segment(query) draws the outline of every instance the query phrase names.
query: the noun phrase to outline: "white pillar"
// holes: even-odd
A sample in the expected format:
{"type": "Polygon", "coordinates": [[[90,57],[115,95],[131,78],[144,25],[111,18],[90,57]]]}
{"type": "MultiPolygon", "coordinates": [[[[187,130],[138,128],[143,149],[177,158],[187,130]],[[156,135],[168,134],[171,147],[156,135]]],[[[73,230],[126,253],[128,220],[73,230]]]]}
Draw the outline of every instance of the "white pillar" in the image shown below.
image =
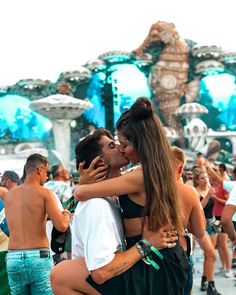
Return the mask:
{"type": "Polygon", "coordinates": [[[63,164],[67,169],[69,168],[70,158],[70,144],[71,138],[70,131],[71,133],[70,126],[71,120],[69,119],[56,119],[52,120],[54,140],[56,150],[60,153],[63,164]]]}

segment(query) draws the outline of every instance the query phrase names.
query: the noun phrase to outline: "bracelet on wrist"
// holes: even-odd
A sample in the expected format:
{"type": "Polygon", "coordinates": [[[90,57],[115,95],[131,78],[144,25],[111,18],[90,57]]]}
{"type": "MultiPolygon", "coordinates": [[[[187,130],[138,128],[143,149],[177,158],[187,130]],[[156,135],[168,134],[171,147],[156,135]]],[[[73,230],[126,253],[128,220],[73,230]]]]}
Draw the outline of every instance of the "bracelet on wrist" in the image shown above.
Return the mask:
{"type": "Polygon", "coordinates": [[[137,241],[136,246],[135,244],[137,250],[138,250],[142,257],[142,260],[147,264],[151,265],[157,270],[160,268],[158,264],[153,260],[152,252],[156,254],[161,260],[163,259],[163,255],[153,246],[147,241],[148,240],[143,239],[138,242],[137,241]]]}

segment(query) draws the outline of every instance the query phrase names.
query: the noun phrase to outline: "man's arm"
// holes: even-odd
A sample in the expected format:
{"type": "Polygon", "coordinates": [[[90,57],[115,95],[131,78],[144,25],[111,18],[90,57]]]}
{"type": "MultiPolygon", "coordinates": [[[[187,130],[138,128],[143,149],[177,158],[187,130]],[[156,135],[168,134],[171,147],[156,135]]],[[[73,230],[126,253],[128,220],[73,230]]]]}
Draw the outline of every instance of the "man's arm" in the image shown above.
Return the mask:
{"type": "MultiPolygon", "coordinates": [[[[102,284],[106,281],[125,272],[126,271],[142,258],[141,254],[137,249],[135,245],[127,250],[123,252],[116,253],[114,259],[108,264],[98,269],[91,271],[91,275],[94,281],[98,284],[102,284]]],[[[146,223],[143,234],[143,238],[149,242],[153,246],[157,249],[167,248],[169,243],[171,243],[173,248],[175,245],[178,238],[176,235],[178,233],[174,231],[170,232],[172,236],[167,236],[167,233],[164,228],[163,228],[156,232],[152,232],[148,230],[148,224],[146,223]]]]}
{"type": "Polygon", "coordinates": [[[220,175],[219,175],[211,168],[210,164],[206,161],[205,165],[209,176],[210,180],[214,181],[223,186],[223,180],[220,175]]]}
{"type": "MultiPolygon", "coordinates": [[[[85,257],[86,265],[96,283],[101,284],[107,280],[124,272],[137,262],[141,257],[141,255],[135,246],[124,252],[116,252],[120,242],[115,233],[115,221],[109,204],[106,200],[100,199],[95,199],[80,203],[76,210],[72,225],[73,245],[73,257],[80,257],[79,253],[74,253],[83,246],[83,250],[85,257]]],[[[175,236],[168,237],[163,229],[155,233],[149,231],[145,225],[143,237],[147,240],[154,246],[159,249],[166,248],[168,243],[172,243],[172,247],[175,246],[175,242],[178,238],[175,236]]],[[[172,234],[176,235],[176,231],[172,234]]]]}
{"type": "Polygon", "coordinates": [[[68,210],[61,211],[58,206],[56,199],[52,192],[48,189],[44,188],[45,192],[45,206],[48,217],[52,222],[56,229],[61,232],[65,232],[68,227],[70,222],[71,214],[68,210]]]}

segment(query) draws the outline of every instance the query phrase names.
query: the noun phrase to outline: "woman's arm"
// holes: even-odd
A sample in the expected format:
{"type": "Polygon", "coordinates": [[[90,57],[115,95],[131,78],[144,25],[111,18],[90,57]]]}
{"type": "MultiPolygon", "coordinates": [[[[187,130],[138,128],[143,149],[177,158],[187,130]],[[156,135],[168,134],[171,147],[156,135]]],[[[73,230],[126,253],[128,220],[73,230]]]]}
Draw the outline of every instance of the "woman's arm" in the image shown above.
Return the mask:
{"type": "Polygon", "coordinates": [[[88,199],[96,197],[103,197],[133,193],[142,193],[144,190],[144,185],[143,174],[142,169],[137,169],[121,176],[106,180],[97,183],[80,185],[77,188],[74,192],[74,196],[80,201],[88,200],[88,199]]]}

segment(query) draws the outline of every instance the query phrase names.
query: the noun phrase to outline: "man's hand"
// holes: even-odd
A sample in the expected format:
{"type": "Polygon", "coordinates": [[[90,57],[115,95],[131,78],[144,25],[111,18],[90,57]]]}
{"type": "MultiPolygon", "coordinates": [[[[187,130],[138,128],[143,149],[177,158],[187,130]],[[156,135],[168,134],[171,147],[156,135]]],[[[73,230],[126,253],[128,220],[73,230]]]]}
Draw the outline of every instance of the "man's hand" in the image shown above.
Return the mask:
{"type": "Polygon", "coordinates": [[[85,163],[83,162],[79,164],[79,168],[78,170],[80,174],[79,183],[80,184],[89,184],[97,182],[99,182],[106,179],[109,172],[109,165],[105,165],[103,161],[101,161],[101,157],[99,156],[97,156],[91,163],[89,167],[86,169],[84,169],[84,165],[85,163]],[[96,164],[99,167],[95,168],[96,164]]]}
{"type": "Polygon", "coordinates": [[[176,230],[167,230],[166,227],[164,227],[159,230],[155,232],[149,230],[149,219],[146,217],[145,223],[143,231],[143,238],[147,240],[150,244],[159,250],[165,248],[172,248],[176,246],[176,242],[178,239],[178,234],[176,230]]]}

